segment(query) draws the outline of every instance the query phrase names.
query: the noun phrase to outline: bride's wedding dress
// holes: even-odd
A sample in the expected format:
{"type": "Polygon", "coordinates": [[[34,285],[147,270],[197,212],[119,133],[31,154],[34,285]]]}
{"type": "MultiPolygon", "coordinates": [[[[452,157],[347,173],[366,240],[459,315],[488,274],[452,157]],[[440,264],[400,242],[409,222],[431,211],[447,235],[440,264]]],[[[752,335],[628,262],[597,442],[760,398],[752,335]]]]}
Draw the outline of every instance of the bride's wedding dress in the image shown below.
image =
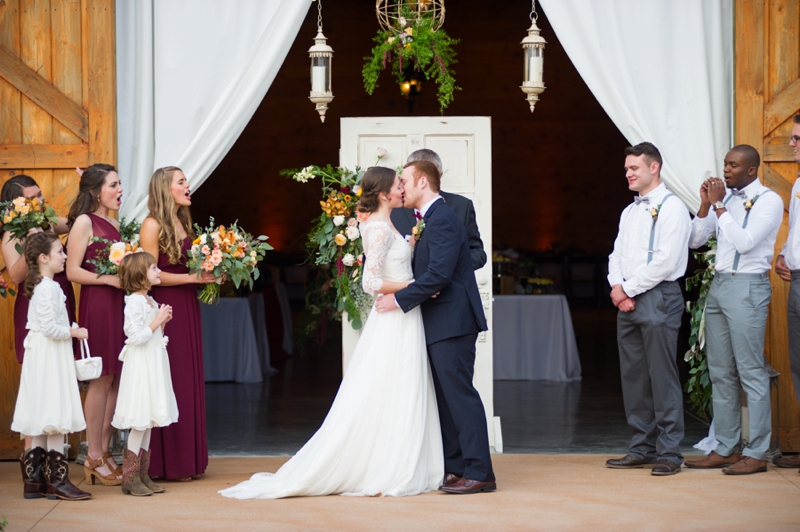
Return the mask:
{"type": "MultiPolygon", "coordinates": [[[[418,494],[437,489],[444,475],[442,442],[434,389],[428,360],[422,319],[419,307],[405,314],[400,310],[379,314],[372,308],[330,411],[319,430],[296,454],[275,473],[256,473],[249,480],[219,492],[224,496],[241,499],[259,499],[337,494],[360,496],[404,496],[418,494]]],[[[368,221],[360,226],[366,254],[363,285],[369,293],[378,292],[382,281],[411,281],[411,246],[385,222],[368,221]]]]}

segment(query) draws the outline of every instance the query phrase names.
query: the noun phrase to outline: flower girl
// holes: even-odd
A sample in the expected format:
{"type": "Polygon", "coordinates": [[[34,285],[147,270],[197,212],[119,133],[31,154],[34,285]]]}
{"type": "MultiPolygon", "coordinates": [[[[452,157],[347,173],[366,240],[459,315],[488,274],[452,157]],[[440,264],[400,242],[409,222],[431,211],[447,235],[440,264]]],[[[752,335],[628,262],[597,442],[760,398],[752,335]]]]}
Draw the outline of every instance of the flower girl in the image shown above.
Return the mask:
{"type": "Polygon", "coordinates": [[[159,270],[153,256],[145,252],[136,252],[125,257],[119,265],[119,276],[121,287],[131,294],[125,297],[124,321],[124,332],[128,339],[118,359],[124,361],[115,413],[112,424],[117,429],[131,429],[126,448],[123,452],[123,493],[138,496],[145,496],[166,491],[151,480],[148,474],[150,462],[150,436],[152,427],[163,427],[178,421],[178,408],[173,390],[168,356],[166,346],[169,338],[163,335],[163,325],[172,319],[172,308],[168,305],[159,305],[148,294],[149,288],[161,282],[159,270]]]}
{"type": "Polygon", "coordinates": [[[70,328],[66,304],[66,296],[57,282],[53,280],[54,275],[63,271],[66,259],[62,244],[55,234],[41,231],[28,237],[23,252],[29,271],[25,280],[25,295],[30,298],[26,327],[29,331],[24,343],[25,352],[22,367],[19,391],[11,427],[13,431],[33,436],[31,447],[24,454],[24,498],[37,498],[45,496],[49,499],[80,500],[91,498],[91,494],[78,489],[68,479],[68,461],[62,453],[64,449],[64,435],[84,430],[86,426],[77,382],[71,338],[86,339],[89,332],[83,328],[70,328]]]}

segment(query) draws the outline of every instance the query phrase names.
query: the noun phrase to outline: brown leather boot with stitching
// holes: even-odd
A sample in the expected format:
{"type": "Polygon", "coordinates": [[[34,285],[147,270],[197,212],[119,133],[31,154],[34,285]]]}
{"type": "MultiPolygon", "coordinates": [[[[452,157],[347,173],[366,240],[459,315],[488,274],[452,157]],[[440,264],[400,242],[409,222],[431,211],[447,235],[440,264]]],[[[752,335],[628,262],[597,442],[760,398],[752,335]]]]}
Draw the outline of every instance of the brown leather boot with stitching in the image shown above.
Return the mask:
{"type": "Polygon", "coordinates": [[[140,471],[140,478],[143,484],[154,493],[162,493],[166,491],[164,488],[152,481],[153,480],[149,477],[150,457],[150,452],[142,449],[140,455],[141,462],[140,471]]]}
{"type": "Polygon", "coordinates": [[[141,469],[140,457],[136,455],[127,448],[123,450],[123,476],[121,488],[123,493],[138,496],[148,496],[154,493],[142,483],[140,476],[140,467],[141,469]]]}
{"type": "Polygon", "coordinates": [[[47,484],[45,476],[46,450],[40,447],[36,447],[27,451],[20,460],[21,464],[24,486],[24,499],[32,499],[46,497],[47,491],[47,484]]]}
{"type": "Polygon", "coordinates": [[[47,451],[47,457],[45,471],[45,476],[47,480],[47,498],[53,500],[57,499],[66,500],[83,500],[90,499],[92,495],[79,489],[70,482],[68,475],[69,471],[67,459],[64,455],[54,450],[47,451]]]}

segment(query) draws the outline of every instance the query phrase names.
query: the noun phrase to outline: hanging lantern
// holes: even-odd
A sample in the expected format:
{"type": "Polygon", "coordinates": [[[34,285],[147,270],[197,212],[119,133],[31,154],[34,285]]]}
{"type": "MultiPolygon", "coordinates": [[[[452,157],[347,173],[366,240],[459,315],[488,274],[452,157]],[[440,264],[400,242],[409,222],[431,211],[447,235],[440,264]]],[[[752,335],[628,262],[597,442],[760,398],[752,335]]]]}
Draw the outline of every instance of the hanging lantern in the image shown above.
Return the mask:
{"type": "Polygon", "coordinates": [[[524,38],[521,42],[523,46],[524,58],[524,78],[521,90],[527,94],[527,101],[529,102],[531,112],[533,112],[536,103],[539,100],[538,95],[542,93],[545,89],[543,81],[543,60],[544,50],[546,42],[544,38],[540,36],[540,30],[537,25],[538,15],[535,8],[535,0],[532,0],[532,10],[530,17],[532,23],[528,31],[528,36],[524,38]]]}
{"type": "Polygon", "coordinates": [[[321,121],[324,123],[328,105],[334,98],[331,87],[331,78],[333,49],[325,43],[327,40],[322,31],[322,0],[314,0],[318,2],[318,33],[314,40],[315,44],[309,49],[309,56],[311,60],[311,90],[309,100],[316,105],[316,109],[320,116],[321,121]]]}

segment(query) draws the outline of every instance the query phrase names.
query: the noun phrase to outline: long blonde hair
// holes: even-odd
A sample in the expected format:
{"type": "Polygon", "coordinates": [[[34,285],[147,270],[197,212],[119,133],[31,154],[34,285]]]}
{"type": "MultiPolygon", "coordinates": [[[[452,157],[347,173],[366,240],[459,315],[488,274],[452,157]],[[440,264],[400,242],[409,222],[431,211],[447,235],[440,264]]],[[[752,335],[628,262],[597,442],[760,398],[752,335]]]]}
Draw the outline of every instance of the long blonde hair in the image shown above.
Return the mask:
{"type": "MultiPolygon", "coordinates": [[[[179,264],[183,253],[182,243],[174,220],[175,202],[171,192],[171,185],[173,176],[176,171],[182,171],[177,166],[168,166],[156,170],[150,180],[148,202],[149,216],[155,219],[159,225],[159,247],[168,257],[170,264],[179,264]]],[[[177,217],[190,239],[195,238],[189,206],[179,206],[177,213],[177,217]]]]}

